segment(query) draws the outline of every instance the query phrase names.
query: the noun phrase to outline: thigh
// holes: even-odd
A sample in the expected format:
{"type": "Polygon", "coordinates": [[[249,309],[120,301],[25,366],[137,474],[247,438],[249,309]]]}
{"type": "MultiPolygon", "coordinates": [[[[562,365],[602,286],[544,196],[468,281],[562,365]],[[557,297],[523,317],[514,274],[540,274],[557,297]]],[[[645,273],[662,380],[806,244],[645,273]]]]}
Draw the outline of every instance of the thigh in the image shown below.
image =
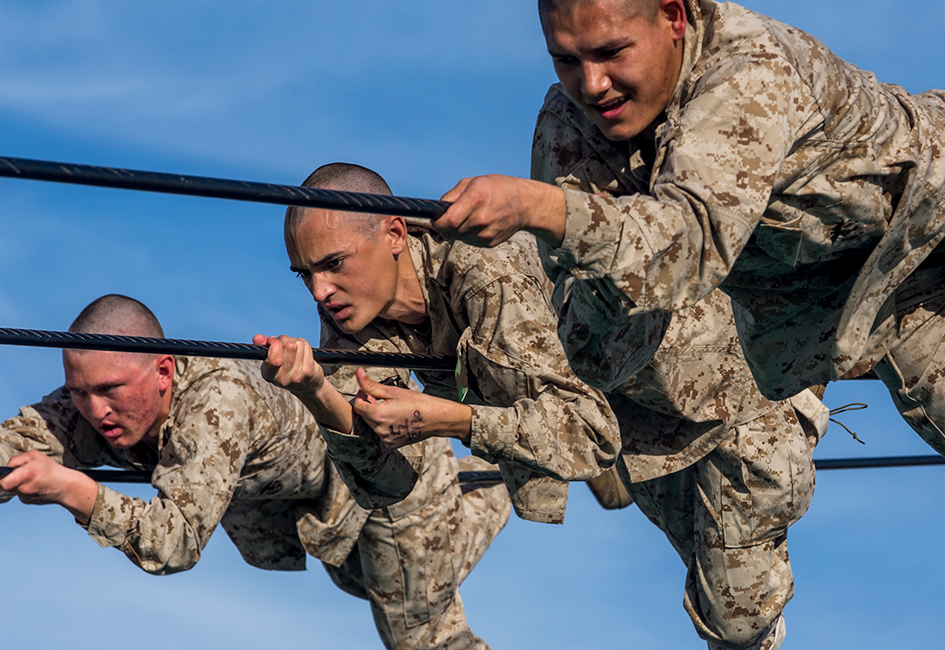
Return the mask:
{"type": "MultiPolygon", "coordinates": [[[[746,547],[783,536],[789,527],[806,512],[811,502],[815,484],[815,475],[811,445],[791,402],[783,401],[775,409],[761,417],[734,428],[734,435],[727,437],[707,459],[698,476],[700,492],[706,495],[702,517],[719,520],[719,543],[728,548],[746,547]]],[[[702,527],[712,527],[709,521],[701,521],[702,527]]]]}
{"type": "Polygon", "coordinates": [[[695,520],[696,501],[698,497],[696,476],[702,461],[680,471],[639,483],[623,483],[632,500],[646,517],[662,531],[686,564],[692,553],[696,527],[695,520]]]}
{"type": "MultiPolygon", "coordinates": [[[[507,523],[511,510],[511,501],[506,486],[502,483],[490,485],[465,484],[461,487],[462,520],[455,522],[452,538],[456,566],[459,573],[458,582],[462,583],[483,556],[495,538],[507,523]]],[[[470,455],[459,458],[459,470],[464,471],[482,472],[489,471],[498,471],[498,466],[488,463],[484,460],[470,455]]]]}
{"type": "Polygon", "coordinates": [[[807,511],[814,491],[814,472],[810,443],[790,402],[782,402],[777,409],[734,430],[701,464],[696,476],[698,501],[694,513],[695,537],[687,575],[685,606],[701,636],[711,642],[733,647],[749,647],[771,631],[793,593],[793,581],[787,548],[787,529],[807,511]]]}

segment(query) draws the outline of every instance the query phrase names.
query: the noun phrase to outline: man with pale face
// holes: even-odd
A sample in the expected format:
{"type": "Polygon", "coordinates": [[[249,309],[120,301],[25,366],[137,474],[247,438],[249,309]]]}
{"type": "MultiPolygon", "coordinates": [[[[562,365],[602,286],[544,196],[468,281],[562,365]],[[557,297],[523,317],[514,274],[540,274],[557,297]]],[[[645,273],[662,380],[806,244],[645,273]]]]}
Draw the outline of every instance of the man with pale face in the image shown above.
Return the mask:
{"type": "Polygon", "coordinates": [[[488,246],[523,228],[539,236],[545,263],[594,284],[598,293],[631,315],[682,310],[719,288],[731,296],[740,339],[753,375],[765,397],[782,400],[809,386],[874,371],[886,385],[905,420],[939,453],[945,453],[945,255],[945,91],[934,90],[913,96],[844,61],[810,35],[735,5],[704,0],[540,0],[539,8],[547,45],[561,83],[550,89],[535,132],[534,164],[558,163],[562,174],[552,184],[501,177],[466,179],[443,198],[456,202],[434,225],[444,235],[488,246]],[[561,140],[600,158],[620,181],[613,188],[597,186],[583,159],[563,159],[561,140]],[[590,191],[563,187],[566,181],[591,185],[590,191]]]}
{"type": "MultiPolygon", "coordinates": [[[[24,503],[63,505],[102,547],[116,547],[146,572],[165,575],[192,568],[217,525],[221,524],[249,564],[269,570],[305,570],[307,554],[319,558],[336,584],[349,593],[370,601],[378,631],[387,649],[480,648],[485,644],[468,629],[457,588],[508,519],[510,508],[503,486],[460,493],[455,457],[443,458],[438,475],[424,474],[398,510],[370,511],[358,506],[327,457],[325,443],[310,412],[290,394],[262,380],[257,362],[108,352],[64,350],[65,386],[0,425],[0,463],[15,469],[0,481],[0,502],[18,496],[24,503]],[[77,469],[104,465],[150,471],[157,496],[148,503],[100,485],[77,469]],[[404,576],[429,576],[430,584],[413,580],[406,584],[404,576]]],[[[157,319],[142,303],[123,296],[107,295],[91,303],[74,322],[70,331],[133,336],[164,337],[157,319]]]]}
{"type": "MultiPolygon", "coordinates": [[[[500,466],[517,513],[523,518],[544,522],[562,522],[567,498],[567,481],[592,479],[612,464],[619,448],[617,425],[603,395],[574,377],[555,332],[547,280],[541,269],[532,237],[521,234],[493,251],[442,241],[425,223],[409,223],[402,218],[291,208],[286,213],[285,238],[291,270],[298,274],[319,306],[323,347],[459,356],[458,372],[416,371],[424,392],[408,390],[409,372],[393,369],[322,368],[313,362],[309,344],[301,339],[256,336],[255,343],[271,345],[263,376],[295,393],[320,421],[335,464],[362,507],[380,507],[397,503],[416,481],[417,472],[438,464],[453,437],[469,447],[474,455],[500,466]]],[[[378,174],[354,165],[335,164],[316,169],[304,186],[391,194],[378,174]]]]}

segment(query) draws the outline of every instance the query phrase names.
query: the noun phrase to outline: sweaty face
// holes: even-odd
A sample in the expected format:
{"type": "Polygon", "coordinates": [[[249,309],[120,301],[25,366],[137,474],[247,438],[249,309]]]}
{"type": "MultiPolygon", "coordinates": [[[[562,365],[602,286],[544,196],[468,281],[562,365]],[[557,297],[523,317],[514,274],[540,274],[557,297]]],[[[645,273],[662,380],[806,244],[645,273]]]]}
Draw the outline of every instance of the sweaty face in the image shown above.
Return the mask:
{"type": "Polygon", "coordinates": [[[80,352],[65,350],[63,356],[66,385],[78,410],[106,440],[112,447],[126,450],[142,441],[156,442],[158,431],[166,416],[163,410],[163,385],[158,368],[158,357],[143,357],[126,353],[94,351],[80,352]]]}
{"type": "Polygon", "coordinates": [[[664,0],[654,22],[649,16],[629,14],[622,0],[598,0],[578,3],[572,11],[553,11],[544,20],[547,48],[553,59],[556,74],[569,95],[610,140],[626,140],[640,134],[663,112],[671,98],[681,66],[685,25],[684,7],[679,0],[664,0]]]}
{"type": "Polygon", "coordinates": [[[397,279],[397,267],[389,239],[381,228],[374,238],[368,238],[357,228],[356,223],[333,211],[306,209],[304,220],[286,238],[286,247],[290,262],[290,269],[301,278],[317,303],[327,311],[342,331],[349,334],[357,333],[379,316],[383,316],[396,297],[397,279]]]}

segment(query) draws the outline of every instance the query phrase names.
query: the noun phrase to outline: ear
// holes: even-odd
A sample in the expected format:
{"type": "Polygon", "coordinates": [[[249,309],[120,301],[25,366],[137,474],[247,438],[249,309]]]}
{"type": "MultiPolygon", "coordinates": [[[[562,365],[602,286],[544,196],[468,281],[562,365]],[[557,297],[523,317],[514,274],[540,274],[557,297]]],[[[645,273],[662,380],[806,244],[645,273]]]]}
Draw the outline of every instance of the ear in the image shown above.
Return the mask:
{"type": "Polygon", "coordinates": [[[175,359],[172,355],[162,355],[155,361],[158,374],[158,385],[159,391],[163,394],[172,387],[176,368],[175,359]]]}
{"type": "Polygon", "coordinates": [[[674,41],[680,41],[684,39],[687,22],[687,14],[684,0],[661,0],[660,5],[660,18],[668,24],[674,41]]]}
{"type": "Polygon", "coordinates": [[[396,256],[403,252],[406,248],[408,235],[407,226],[404,218],[400,216],[390,216],[387,226],[387,234],[390,239],[392,254],[396,256]]]}

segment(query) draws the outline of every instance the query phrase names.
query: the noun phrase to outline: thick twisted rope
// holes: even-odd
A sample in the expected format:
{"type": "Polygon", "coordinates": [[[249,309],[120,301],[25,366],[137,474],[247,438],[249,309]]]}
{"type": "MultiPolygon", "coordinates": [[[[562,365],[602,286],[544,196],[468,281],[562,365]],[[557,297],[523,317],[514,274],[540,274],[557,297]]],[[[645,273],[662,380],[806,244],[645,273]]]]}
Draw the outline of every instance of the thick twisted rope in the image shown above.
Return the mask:
{"type": "MultiPolygon", "coordinates": [[[[140,353],[256,360],[266,360],[268,347],[262,345],[158,338],[19,329],[0,328],[0,344],[22,346],[140,353]]],[[[325,364],[408,368],[416,370],[431,370],[454,371],[456,366],[456,358],[427,355],[324,349],[313,349],[313,356],[317,362],[325,364]]]]}
{"type": "MultiPolygon", "coordinates": [[[[819,459],[814,461],[817,471],[841,469],[861,469],[939,465],[945,465],[945,458],[938,455],[831,459],[819,459]]],[[[144,471],[82,469],[81,471],[96,481],[106,483],[139,483],[143,484],[151,482],[151,473],[144,471]]],[[[462,471],[457,473],[459,482],[463,484],[475,484],[484,486],[493,485],[503,482],[501,473],[497,471],[462,471]]],[[[0,467],[0,480],[14,470],[7,467],[0,467]]]]}
{"type": "Polygon", "coordinates": [[[310,188],[187,175],[162,173],[18,158],[0,157],[0,176],[5,177],[163,193],[335,210],[428,218],[433,219],[443,214],[450,204],[442,201],[310,188]]]}

